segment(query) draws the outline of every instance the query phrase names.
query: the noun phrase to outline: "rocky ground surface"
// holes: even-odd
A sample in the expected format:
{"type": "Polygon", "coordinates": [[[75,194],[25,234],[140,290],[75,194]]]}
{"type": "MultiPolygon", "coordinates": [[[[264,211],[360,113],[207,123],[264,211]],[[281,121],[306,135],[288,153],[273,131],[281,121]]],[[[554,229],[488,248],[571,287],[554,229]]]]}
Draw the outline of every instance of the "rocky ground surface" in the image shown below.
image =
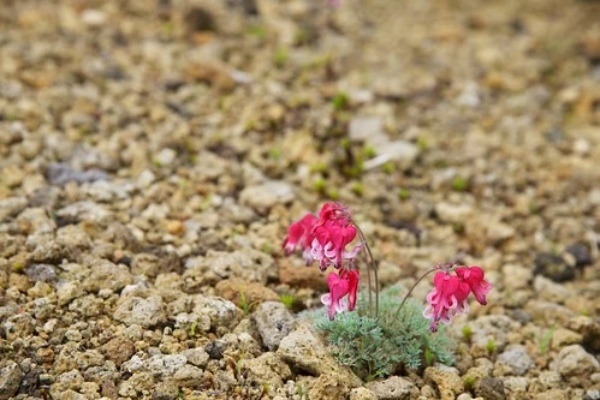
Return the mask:
{"type": "MultiPolygon", "coordinates": [[[[344,0],[338,9],[327,8],[325,1],[233,0],[71,0],[57,1],[3,0],[0,17],[0,398],[111,399],[515,399],[600,399],[600,257],[600,3],[593,1],[432,1],[344,0]],[[457,258],[483,267],[494,286],[487,307],[476,307],[452,326],[460,346],[456,366],[436,365],[371,383],[364,383],[330,356],[322,339],[294,315],[317,304],[326,287],[317,267],[304,268],[300,257],[283,258],[280,248],[288,223],[331,198],[347,203],[372,244],[384,286],[410,282],[435,263],[457,258]]],[[[420,284],[414,295],[422,299],[430,284],[420,284]]]]}

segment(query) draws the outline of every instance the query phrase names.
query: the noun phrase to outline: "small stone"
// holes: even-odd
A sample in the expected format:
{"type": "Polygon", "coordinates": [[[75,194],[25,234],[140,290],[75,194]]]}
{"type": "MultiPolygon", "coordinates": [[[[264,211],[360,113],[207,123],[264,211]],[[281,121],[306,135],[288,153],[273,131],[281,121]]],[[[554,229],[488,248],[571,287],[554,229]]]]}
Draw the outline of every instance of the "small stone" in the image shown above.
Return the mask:
{"type": "Polygon", "coordinates": [[[458,395],[464,391],[464,386],[463,382],[455,368],[452,368],[441,365],[437,365],[435,366],[426,368],[424,374],[424,379],[428,382],[432,382],[437,388],[440,394],[442,400],[454,400],[458,395]]]}
{"type": "Polygon", "coordinates": [[[122,336],[116,336],[100,347],[100,351],[110,360],[114,362],[116,366],[119,366],[128,360],[132,357],[136,350],[134,343],[130,340],[122,336]]]}
{"type": "Polygon", "coordinates": [[[153,296],[146,299],[130,296],[120,300],[120,301],[114,314],[114,318],[119,321],[124,323],[129,326],[136,324],[141,326],[147,328],[166,322],[166,315],[163,302],[161,298],[157,296],[153,296]]]}
{"type": "Polygon", "coordinates": [[[55,270],[53,266],[48,264],[33,264],[26,268],[25,272],[30,279],[35,282],[49,282],[55,280],[57,275],[55,270]]]}
{"type": "Polygon", "coordinates": [[[262,184],[247,187],[242,190],[240,194],[240,202],[254,209],[259,213],[264,214],[275,205],[280,204],[286,204],[291,202],[295,197],[294,187],[285,181],[268,181],[262,184]]]}
{"type": "Polygon", "coordinates": [[[288,335],[294,327],[294,318],[283,304],[279,302],[268,301],[259,305],[253,315],[253,317],[264,344],[270,350],[276,350],[282,339],[288,335]]]}
{"type": "Polygon", "coordinates": [[[377,117],[357,117],[350,120],[349,127],[348,136],[352,141],[369,142],[375,141],[388,140],[386,133],[385,133],[382,119],[377,117]]]}
{"type": "Polygon", "coordinates": [[[159,382],[156,386],[154,390],[153,397],[154,400],[176,400],[179,396],[179,389],[178,385],[174,382],[170,381],[163,382],[159,382]]]}
{"type": "Polygon", "coordinates": [[[532,398],[535,400],[569,400],[569,396],[568,395],[564,390],[558,389],[553,389],[551,390],[537,394],[532,398]]]}
{"type": "Polygon", "coordinates": [[[445,202],[441,202],[436,204],[435,209],[436,214],[440,221],[447,223],[464,223],[473,212],[473,207],[467,204],[462,204],[458,205],[445,202]]]}
{"type": "Polygon", "coordinates": [[[378,400],[406,400],[413,399],[418,397],[419,391],[415,384],[404,378],[396,376],[393,376],[385,380],[373,382],[366,386],[375,394],[375,395],[378,400]]]}
{"type": "Polygon", "coordinates": [[[536,364],[527,352],[524,346],[518,345],[513,345],[507,347],[498,357],[494,373],[496,376],[507,375],[522,376],[536,364]]]}
{"type": "Polygon", "coordinates": [[[534,274],[542,275],[556,282],[562,282],[570,280],[575,277],[575,267],[568,264],[560,255],[544,252],[536,255],[534,263],[535,263],[534,274]]]}
{"type": "Polygon", "coordinates": [[[100,180],[108,180],[110,176],[103,171],[98,169],[92,169],[85,171],[77,170],[64,163],[54,163],[49,165],[46,171],[46,177],[51,185],[63,186],[70,182],[74,182],[78,184],[93,182],[100,180]]]}
{"type": "Polygon", "coordinates": [[[351,390],[349,396],[349,400],[376,400],[378,399],[375,393],[372,391],[364,387],[359,387],[351,390]]]}
{"type": "Polygon", "coordinates": [[[600,364],[596,358],[587,352],[579,345],[572,345],[562,349],[554,361],[550,365],[550,369],[558,372],[565,378],[577,377],[583,379],[591,374],[591,373],[596,372],[600,369],[600,364]]]}
{"type": "Polygon", "coordinates": [[[506,400],[506,395],[503,381],[499,379],[495,378],[483,378],[475,385],[474,391],[476,395],[483,398],[487,400],[506,400]]]}
{"type": "Polygon", "coordinates": [[[0,400],[7,400],[11,398],[16,395],[19,388],[24,377],[24,373],[15,362],[9,360],[1,363],[0,374],[0,400]]]}
{"type": "Polygon", "coordinates": [[[188,362],[193,365],[201,368],[205,367],[210,357],[208,353],[204,349],[200,348],[195,348],[193,349],[189,349],[182,352],[183,355],[187,358],[188,362]]]}
{"type": "Polygon", "coordinates": [[[552,335],[551,348],[557,350],[570,345],[581,344],[583,340],[583,336],[580,334],[571,330],[560,327],[554,331],[552,335]]]}
{"type": "Polygon", "coordinates": [[[177,383],[178,386],[183,387],[197,388],[202,386],[203,382],[202,381],[203,371],[199,368],[190,364],[186,364],[177,370],[173,376],[173,380],[177,383]]]}
{"type": "Polygon", "coordinates": [[[248,305],[257,305],[263,302],[278,300],[279,296],[272,290],[259,283],[253,282],[248,282],[238,278],[228,279],[218,282],[216,286],[217,294],[221,297],[240,305],[242,297],[248,305]]]}
{"type": "Polygon", "coordinates": [[[241,364],[241,368],[245,373],[249,381],[262,386],[266,385],[269,387],[269,391],[274,391],[283,386],[284,382],[288,380],[292,376],[292,372],[287,364],[281,360],[279,356],[274,353],[267,352],[256,358],[246,359],[242,360],[241,364]]]}
{"type": "Polygon", "coordinates": [[[81,16],[82,22],[91,27],[97,27],[102,26],[105,22],[107,17],[105,13],[99,10],[93,9],[87,9],[83,11],[81,16]]]}
{"type": "Polygon", "coordinates": [[[80,283],[72,281],[70,281],[58,286],[57,290],[58,302],[59,306],[63,306],[69,303],[76,298],[81,297],[85,293],[80,283]]]}

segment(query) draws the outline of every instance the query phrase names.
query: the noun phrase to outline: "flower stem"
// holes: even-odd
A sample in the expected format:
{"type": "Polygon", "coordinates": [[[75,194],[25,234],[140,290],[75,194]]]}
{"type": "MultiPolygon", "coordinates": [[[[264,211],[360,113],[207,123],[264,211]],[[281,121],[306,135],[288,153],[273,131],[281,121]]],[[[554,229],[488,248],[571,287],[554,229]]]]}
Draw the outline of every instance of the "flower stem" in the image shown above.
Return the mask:
{"type": "Polygon", "coordinates": [[[370,271],[372,271],[374,276],[375,286],[375,317],[378,318],[379,314],[379,302],[380,284],[378,274],[378,268],[376,264],[370,248],[363,232],[359,226],[355,222],[354,225],[358,231],[361,242],[363,243],[366,250],[368,259],[367,264],[367,273],[369,289],[369,306],[372,311],[372,296],[371,292],[372,288],[371,282],[370,271]]]}
{"type": "Polygon", "coordinates": [[[437,267],[435,267],[429,270],[422,275],[417,280],[405,295],[402,301],[399,305],[395,313],[397,318],[398,317],[400,312],[408,298],[411,294],[414,289],[425,277],[429,275],[433,272],[437,271],[441,268],[437,267]]]}

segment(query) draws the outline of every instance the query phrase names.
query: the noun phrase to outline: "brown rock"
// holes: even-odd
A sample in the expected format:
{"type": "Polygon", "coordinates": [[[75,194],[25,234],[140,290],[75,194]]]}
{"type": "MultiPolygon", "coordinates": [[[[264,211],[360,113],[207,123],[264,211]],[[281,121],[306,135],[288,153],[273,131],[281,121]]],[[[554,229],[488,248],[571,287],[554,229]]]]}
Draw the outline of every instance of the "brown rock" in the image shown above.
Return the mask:
{"type": "Polygon", "coordinates": [[[275,292],[259,283],[253,282],[248,282],[238,278],[224,280],[217,283],[216,287],[218,296],[231,301],[236,304],[240,304],[243,294],[245,302],[249,304],[258,304],[267,301],[278,300],[278,296],[275,292]]]}
{"type": "Polygon", "coordinates": [[[314,266],[304,266],[300,260],[293,260],[290,258],[279,259],[279,278],[280,282],[290,285],[292,287],[307,287],[315,289],[326,289],[327,287],[325,276],[320,271],[318,267],[314,266]]]}
{"type": "Polygon", "coordinates": [[[135,352],[135,346],[133,342],[126,338],[119,336],[117,336],[101,346],[100,350],[105,356],[116,364],[116,366],[120,366],[124,362],[128,360],[132,357],[135,352]]]}

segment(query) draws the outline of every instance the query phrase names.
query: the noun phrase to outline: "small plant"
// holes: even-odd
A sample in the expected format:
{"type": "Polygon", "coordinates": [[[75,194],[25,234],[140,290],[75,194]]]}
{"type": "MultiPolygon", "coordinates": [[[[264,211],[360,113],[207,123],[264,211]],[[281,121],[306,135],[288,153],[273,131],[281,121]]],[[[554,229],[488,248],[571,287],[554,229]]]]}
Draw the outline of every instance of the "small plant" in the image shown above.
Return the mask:
{"type": "Polygon", "coordinates": [[[461,331],[462,335],[465,340],[465,341],[470,342],[472,338],[472,333],[473,335],[472,328],[468,325],[464,325],[461,331]]]}
{"type": "Polygon", "coordinates": [[[364,186],[363,184],[359,182],[355,182],[352,187],[352,190],[357,196],[362,197],[362,196],[364,193],[364,186]]]}
{"type": "Polygon", "coordinates": [[[556,326],[553,326],[541,336],[538,347],[539,353],[543,355],[547,353],[549,351],[552,340],[553,335],[556,330],[556,326]]]}
{"type": "Polygon", "coordinates": [[[337,92],[332,99],[332,104],[335,111],[341,111],[347,108],[349,103],[349,99],[347,94],[344,92],[337,92]]]}
{"type": "Polygon", "coordinates": [[[282,304],[288,309],[293,309],[296,302],[296,297],[292,294],[288,293],[286,294],[281,294],[279,298],[282,304]]]}
{"type": "Polygon", "coordinates": [[[409,199],[410,199],[410,191],[406,188],[400,188],[398,192],[398,196],[400,200],[405,201],[409,199]]]}
{"type": "Polygon", "coordinates": [[[324,204],[318,214],[307,214],[300,220],[290,225],[283,247],[287,255],[300,248],[307,265],[318,262],[322,272],[333,266],[335,271],[326,276],[329,292],[320,298],[327,309],[327,315],[314,318],[316,327],[325,333],[336,357],[341,364],[350,366],[357,374],[367,380],[390,375],[402,367],[416,368],[424,364],[429,366],[436,360],[445,363],[453,363],[453,341],[444,333],[445,327],[439,324],[449,324],[454,316],[468,312],[468,299],[472,293],[478,303],[485,305],[491,286],[484,278],[484,271],[478,266],[458,266],[453,263],[438,264],[420,276],[399,301],[399,289],[380,292],[377,265],[363,233],[353,220],[347,208],[337,203],[330,202],[324,204]],[[418,302],[407,300],[417,284],[433,272],[434,287],[427,296],[427,306],[423,311],[418,302]],[[361,275],[358,265],[359,253],[366,259],[367,292],[357,296],[361,275]],[[359,243],[348,249],[358,237],[359,243]]]}
{"type": "Polygon", "coordinates": [[[276,67],[279,68],[283,68],[287,62],[288,61],[288,57],[289,55],[287,50],[282,48],[280,48],[275,52],[273,60],[276,67]]]}
{"type": "Polygon", "coordinates": [[[468,375],[464,377],[463,381],[465,389],[465,390],[470,392],[471,391],[474,389],[476,381],[475,377],[471,375],[468,375]]]}
{"type": "Polygon", "coordinates": [[[240,292],[239,294],[239,298],[238,305],[242,311],[244,316],[245,316],[249,315],[252,309],[255,305],[255,303],[254,302],[250,302],[245,293],[244,292],[240,292]]]}
{"type": "Polygon", "coordinates": [[[468,188],[468,184],[467,180],[461,177],[455,177],[452,182],[452,188],[454,191],[463,192],[467,190],[468,188]]]}
{"type": "Polygon", "coordinates": [[[496,352],[497,346],[495,341],[491,339],[486,343],[486,349],[488,353],[489,354],[493,354],[496,352]]]}

